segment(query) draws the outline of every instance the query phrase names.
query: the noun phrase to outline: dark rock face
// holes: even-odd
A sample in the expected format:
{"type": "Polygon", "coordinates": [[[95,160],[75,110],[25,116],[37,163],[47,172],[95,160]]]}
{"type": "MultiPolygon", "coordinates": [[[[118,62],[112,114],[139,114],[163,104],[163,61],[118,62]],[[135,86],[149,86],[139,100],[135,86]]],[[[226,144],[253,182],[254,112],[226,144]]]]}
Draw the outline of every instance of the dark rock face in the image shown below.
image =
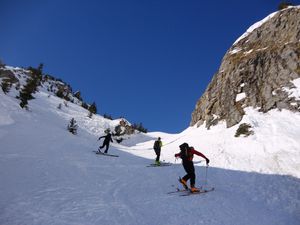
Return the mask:
{"type": "Polygon", "coordinates": [[[0,78],[5,79],[3,80],[7,80],[11,83],[15,83],[19,81],[18,80],[13,72],[9,70],[5,70],[5,69],[0,67],[0,78]]]}
{"type": "Polygon", "coordinates": [[[300,77],[300,7],[291,7],[274,13],[259,26],[239,39],[233,45],[227,52],[224,57],[218,72],[214,76],[211,82],[202,96],[198,101],[192,115],[191,126],[197,124],[199,126],[205,122],[207,128],[218,123],[221,120],[225,120],[228,128],[235,125],[241,121],[245,113],[243,109],[250,106],[265,112],[275,108],[296,111],[300,111],[300,101],[293,97],[289,96],[288,89],[294,88],[292,81],[300,77]]]}

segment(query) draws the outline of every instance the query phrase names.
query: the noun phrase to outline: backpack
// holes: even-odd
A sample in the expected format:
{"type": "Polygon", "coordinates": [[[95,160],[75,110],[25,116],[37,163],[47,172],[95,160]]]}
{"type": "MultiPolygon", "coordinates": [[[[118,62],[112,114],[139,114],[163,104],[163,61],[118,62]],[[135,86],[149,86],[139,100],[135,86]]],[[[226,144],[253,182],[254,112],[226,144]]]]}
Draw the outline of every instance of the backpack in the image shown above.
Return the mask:
{"type": "Polygon", "coordinates": [[[154,150],[158,150],[160,148],[160,144],[159,141],[155,141],[153,148],[154,150]]]}
{"type": "Polygon", "coordinates": [[[184,161],[188,159],[189,155],[189,145],[186,143],[184,143],[179,146],[180,150],[180,158],[184,161]]]}

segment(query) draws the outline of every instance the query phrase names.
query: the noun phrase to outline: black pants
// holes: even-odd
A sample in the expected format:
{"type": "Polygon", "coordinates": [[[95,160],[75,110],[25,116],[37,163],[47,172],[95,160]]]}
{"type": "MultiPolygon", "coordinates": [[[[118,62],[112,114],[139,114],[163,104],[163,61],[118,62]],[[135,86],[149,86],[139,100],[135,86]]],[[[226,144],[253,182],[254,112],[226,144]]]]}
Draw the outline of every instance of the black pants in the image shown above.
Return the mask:
{"type": "Polygon", "coordinates": [[[103,142],[103,145],[98,148],[101,149],[105,147],[106,145],[106,149],[105,152],[106,154],[109,148],[109,142],[103,142]]]}
{"type": "Polygon", "coordinates": [[[181,179],[184,179],[186,181],[190,179],[190,184],[192,188],[195,184],[195,178],[196,178],[194,166],[193,161],[184,161],[183,164],[183,166],[187,174],[181,179]]]}
{"type": "Polygon", "coordinates": [[[160,154],[161,150],[159,149],[155,149],[155,152],[157,156],[156,159],[156,161],[159,161],[160,158],[160,154]]]}

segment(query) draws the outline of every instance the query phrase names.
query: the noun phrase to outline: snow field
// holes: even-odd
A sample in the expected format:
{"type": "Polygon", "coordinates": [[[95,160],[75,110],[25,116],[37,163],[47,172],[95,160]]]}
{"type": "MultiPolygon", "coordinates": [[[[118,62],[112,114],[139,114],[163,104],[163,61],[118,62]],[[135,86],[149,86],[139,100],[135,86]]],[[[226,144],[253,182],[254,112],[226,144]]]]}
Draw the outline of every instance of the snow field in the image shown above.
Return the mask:
{"type": "MultiPolygon", "coordinates": [[[[60,100],[56,97],[38,94],[36,99],[31,101],[29,113],[20,109],[15,99],[0,93],[1,103],[0,118],[10,118],[10,123],[0,123],[0,200],[0,224],[37,224],[53,224],[57,225],[68,224],[102,224],[106,225],[123,224],[176,224],[180,225],[189,224],[247,224],[297,224],[300,219],[300,185],[299,178],[275,173],[281,168],[268,161],[266,155],[279,152],[284,144],[284,140],[290,140],[288,147],[290,156],[297,156],[297,127],[289,129],[290,123],[286,118],[293,115],[283,113],[275,116],[283,123],[278,125],[271,114],[260,118],[249,110],[248,122],[254,123],[255,136],[248,138],[230,138],[234,135],[235,129],[225,130],[222,124],[209,130],[192,127],[179,134],[166,134],[158,132],[135,136],[121,145],[114,143],[108,152],[121,156],[116,158],[97,155],[93,152],[101,144],[96,140],[107,126],[113,126],[98,115],[91,119],[86,117],[87,113],[78,106],[72,104],[58,111],[57,106],[60,100]],[[208,184],[216,187],[215,191],[201,195],[182,197],[177,194],[166,194],[178,186],[177,178],[185,174],[180,162],[168,167],[154,168],[145,167],[155,158],[152,148],[154,139],[161,135],[164,145],[162,151],[162,160],[174,162],[174,153],[178,151],[178,144],[186,141],[209,157],[212,165],[208,169],[208,184]],[[75,118],[79,125],[78,135],[75,136],[65,130],[71,116],[75,118]],[[288,134],[282,141],[275,142],[280,134],[275,138],[265,142],[270,132],[280,132],[288,134]],[[263,147],[256,149],[255,148],[263,143],[263,147]]],[[[205,166],[201,161],[196,168],[198,186],[205,184],[205,166]]],[[[291,167],[283,173],[297,174],[296,168],[291,167]]],[[[202,159],[195,157],[195,162],[202,159]]],[[[292,159],[285,163],[292,164],[292,159]]]]}

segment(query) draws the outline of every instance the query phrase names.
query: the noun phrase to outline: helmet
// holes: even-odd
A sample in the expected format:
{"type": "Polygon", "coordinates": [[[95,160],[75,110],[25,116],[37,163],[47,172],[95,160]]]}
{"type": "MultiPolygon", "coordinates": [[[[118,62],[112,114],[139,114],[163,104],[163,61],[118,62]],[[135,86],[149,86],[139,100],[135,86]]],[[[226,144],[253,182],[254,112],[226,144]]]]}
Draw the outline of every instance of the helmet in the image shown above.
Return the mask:
{"type": "Polygon", "coordinates": [[[184,151],[185,150],[189,148],[189,145],[186,143],[184,143],[179,146],[180,150],[184,151]]]}

